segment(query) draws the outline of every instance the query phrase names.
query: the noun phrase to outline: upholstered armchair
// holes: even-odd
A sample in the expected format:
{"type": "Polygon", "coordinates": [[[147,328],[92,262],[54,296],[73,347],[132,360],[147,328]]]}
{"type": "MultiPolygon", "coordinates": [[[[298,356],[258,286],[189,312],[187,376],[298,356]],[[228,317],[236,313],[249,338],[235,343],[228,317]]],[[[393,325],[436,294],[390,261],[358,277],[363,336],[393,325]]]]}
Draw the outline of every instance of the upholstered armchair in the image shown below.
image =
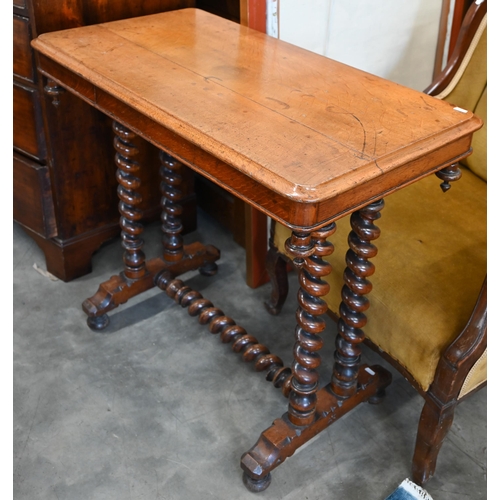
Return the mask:
{"type": "MultiPolygon", "coordinates": [[[[425,178],[385,198],[385,207],[376,223],[381,232],[376,242],[378,253],[367,267],[365,276],[372,284],[359,294],[368,293],[369,310],[356,312],[366,314],[367,322],[363,329],[366,336],[365,343],[379,353],[401,372],[425,400],[419,423],[413,460],[413,480],[422,485],[434,474],[439,449],[451,425],[457,404],[486,384],[486,171],[486,103],[487,85],[486,62],[486,1],[477,0],[473,3],[464,20],[456,46],[449,63],[440,76],[425,92],[475,113],[483,119],[485,125],[473,136],[473,153],[459,165],[462,175],[459,181],[450,184],[445,178],[442,183],[434,176],[425,178]]],[[[336,250],[328,259],[334,271],[326,278],[330,286],[330,292],[325,298],[331,315],[347,323],[352,310],[338,309],[342,294],[348,289],[346,283],[352,278],[348,268],[353,264],[345,257],[349,242],[359,229],[354,215],[337,221],[337,231],[331,238],[336,250]]],[[[273,289],[266,307],[273,314],[279,313],[288,291],[286,240],[290,237],[290,229],[273,222],[267,264],[273,289]]]]}

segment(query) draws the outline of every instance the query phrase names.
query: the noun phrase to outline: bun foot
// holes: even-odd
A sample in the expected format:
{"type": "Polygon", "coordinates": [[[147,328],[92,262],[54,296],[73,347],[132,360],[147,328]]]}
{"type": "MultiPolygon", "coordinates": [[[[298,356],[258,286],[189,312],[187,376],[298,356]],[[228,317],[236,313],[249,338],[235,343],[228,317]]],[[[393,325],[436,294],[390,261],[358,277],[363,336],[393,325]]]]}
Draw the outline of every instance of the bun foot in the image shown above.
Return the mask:
{"type": "Polygon", "coordinates": [[[251,492],[255,493],[263,491],[270,485],[271,481],[271,473],[269,473],[260,479],[254,479],[244,472],[243,475],[243,482],[247,489],[251,492]]]}
{"type": "Polygon", "coordinates": [[[385,397],[386,393],[385,389],[381,387],[374,395],[368,399],[368,403],[371,404],[376,405],[381,403],[385,397]]]}
{"type": "Polygon", "coordinates": [[[104,314],[100,316],[89,316],[87,319],[87,324],[89,328],[95,331],[100,331],[104,329],[109,325],[110,321],[108,314],[104,314]]]}
{"type": "Polygon", "coordinates": [[[204,276],[213,276],[217,273],[218,269],[218,265],[214,262],[210,262],[206,263],[198,269],[199,273],[204,276]]]}
{"type": "Polygon", "coordinates": [[[276,305],[274,304],[270,301],[265,301],[264,304],[266,311],[270,314],[274,316],[276,316],[280,314],[282,308],[282,304],[276,305]]]}

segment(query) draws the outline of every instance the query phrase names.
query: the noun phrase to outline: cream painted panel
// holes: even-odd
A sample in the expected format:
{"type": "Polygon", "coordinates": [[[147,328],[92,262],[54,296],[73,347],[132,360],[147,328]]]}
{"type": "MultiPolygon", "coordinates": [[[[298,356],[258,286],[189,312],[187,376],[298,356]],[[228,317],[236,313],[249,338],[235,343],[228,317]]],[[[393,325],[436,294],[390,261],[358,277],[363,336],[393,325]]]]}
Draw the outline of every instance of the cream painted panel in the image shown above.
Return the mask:
{"type": "Polygon", "coordinates": [[[331,58],[421,91],[431,82],[432,77],[441,10],[441,0],[386,0],[382,2],[375,0],[278,0],[279,32],[280,38],[331,58]]]}
{"type": "Polygon", "coordinates": [[[328,39],[330,0],[278,0],[279,32],[279,38],[283,40],[320,54],[325,55],[326,44],[328,39]]]}

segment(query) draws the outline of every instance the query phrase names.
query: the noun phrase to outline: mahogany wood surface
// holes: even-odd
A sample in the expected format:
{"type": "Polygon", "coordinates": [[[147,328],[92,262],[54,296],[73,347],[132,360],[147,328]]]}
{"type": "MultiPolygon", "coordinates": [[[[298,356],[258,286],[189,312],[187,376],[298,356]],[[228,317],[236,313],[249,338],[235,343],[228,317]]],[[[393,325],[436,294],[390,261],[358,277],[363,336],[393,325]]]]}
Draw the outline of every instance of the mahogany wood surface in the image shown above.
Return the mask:
{"type": "Polygon", "coordinates": [[[441,11],[434,68],[433,75],[433,80],[437,78],[446,63],[450,61],[451,55],[455,48],[456,44],[464,18],[469,8],[473,3],[478,4],[472,0],[442,0],[442,7],[441,11]],[[448,44],[447,54],[444,53],[448,44]],[[451,15],[451,24],[450,21],[450,13],[451,15]]]}
{"type": "Polygon", "coordinates": [[[237,353],[241,353],[245,362],[254,362],[255,370],[266,372],[266,380],[272,382],[275,388],[281,389],[283,396],[288,397],[291,387],[291,369],[283,365],[283,361],[277,356],[271,353],[267,347],[260,343],[254,336],[249,334],[244,328],[236,324],[234,320],[226,315],[210,301],[178,279],[172,279],[171,272],[167,271],[159,276],[157,280],[159,288],[165,291],[167,295],[183,307],[187,309],[190,316],[199,316],[198,320],[200,324],[207,325],[211,334],[221,334],[220,341],[232,345],[232,350],[237,353]]]}
{"type": "Polygon", "coordinates": [[[119,201],[120,222],[124,269],[119,275],[113,276],[101,285],[95,294],[83,302],[82,307],[87,316],[87,324],[91,329],[101,330],[107,327],[110,320],[106,313],[156,285],[157,276],[167,269],[171,279],[190,270],[198,268],[201,274],[213,275],[218,271],[216,262],[220,255],[219,251],[210,245],[206,246],[199,243],[184,246],[182,235],[183,228],[182,221],[183,180],[182,173],[186,168],[179,161],[162,151],[159,154],[161,166],[160,173],[161,209],[163,254],[161,258],[151,258],[147,260],[143,250],[144,242],[142,237],[143,225],[142,196],[140,190],[142,173],[144,166],[140,161],[140,150],[137,146],[137,135],[117,121],[113,121],[116,176],[118,183],[117,193],[119,201]]]}
{"type": "MultiPolygon", "coordinates": [[[[267,217],[253,206],[245,204],[246,248],[246,281],[248,286],[255,288],[260,286],[269,281],[269,276],[267,272],[265,263],[268,246],[268,224],[267,217]]],[[[240,0],[240,14],[241,24],[261,32],[266,33],[266,0],[240,0]]]]}
{"type": "MultiPolygon", "coordinates": [[[[399,370],[426,401],[420,417],[412,463],[412,480],[421,485],[425,484],[435,472],[437,458],[444,439],[452,424],[456,405],[484,386],[484,382],[459,399],[460,392],[470,370],[485,352],[487,343],[487,283],[485,279],[474,309],[465,328],[443,353],[436,370],[434,380],[428,391],[424,391],[408,369],[366,337],[363,342],[399,370]]],[[[358,224],[364,218],[362,214],[369,206],[350,217],[353,231],[349,236],[349,250],[346,257],[347,267],[344,274],[345,285],[342,291],[342,302],[339,316],[331,310],[327,312],[339,326],[340,335],[337,339],[335,359],[340,368],[356,368],[356,363],[349,364],[350,359],[356,362],[356,357],[348,354],[356,354],[351,345],[364,336],[360,328],[367,321],[363,313],[370,303],[365,296],[372,288],[363,278],[373,273],[373,266],[363,256],[373,256],[377,248],[366,245],[375,235],[373,224],[358,224]],[[366,238],[364,252],[358,252],[362,247],[357,236],[366,238]],[[351,324],[350,328],[345,328],[348,320],[351,324]]],[[[472,39],[486,13],[486,0],[482,3],[474,2],[465,16],[458,40],[448,65],[433,83],[425,91],[435,95],[445,89],[457,71],[472,39]]],[[[265,305],[268,312],[274,315],[279,314],[288,293],[288,277],[285,270],[289,256],[279,253],[274,243],[275,221],[272,221],[270,247],[267,257],[267,263],[273,292],[265,305]]],[[[452,165],[435,174],[444,181],[440,186],[445,191],[450,188],[449,182],[458,180],[461,175],[458,165],[452,165]]],[[[342,377],[343,386],[348,388],[349,377],[342,377]]],[[[336,365],[332,381],[339,379],[336,365]]]]}
{"type": "MultiPolygon", "coordinates": [[[[270,483],[270,472],[314,436],[363,401],[379,402],[391,377],[383,368],[361,366],[357,346],[363,339],[363,307],[356,308],[353,316],[342,315],[348,327],[339,335],[332,382],[319,390],[318,373],[326,304],[322,299],[329,287],[324,278],[332,268],[323,258],[334,250],[326,238],[335,232],[334,220],[353,211],[352,255],[347,263],[357,278],[362,278],[376,249],[372,242],[379,234],[375,222],[384,196],[434,172],[445,170],[469,154],[472,135],[483,123],[470,112],[275,39],[196,9],[183,10],[45,34],[34,41],[42,73],[115,120],[115,133],[126,143],[139,136],[163,150],[162,193],[171,200],[162,202],[165,258],[145,261],[141,247],[138,205],[135,201],[135,146],[120,147],[125,160],[117,159],[122,195],[122,232],[126,269],[119,277],[113,277],[85,304],[98,329],[105,326],[105,312],[128,299],[133,288],[144,289],[155,283],[222,338],[244,350],[245,359],[271,368],[270,377],[284,369],[278,360],[220,310],[175,277],[205,262],[207,274],[216,271],[217,250],[209,246],[201,248],[197,265],[179,237],[177,194],[179,161],[261,211],[294,230],[286,245],[300,269],[296,337],[290,381],[280,380],[281,389],[290,394],[288,412],[262,433],[255,446],[241,457],[245,484],[252,491],[263,491],[270,483]],[[130,177],[124,177],[129,163],[130,177]]],[[[348,289],[342,299],[347,304],[364,300],[348,289]]],[[[453,166],[443,174],[444,185],[458,176],[453,166]]]]}
{"type": "Polygon", "coordinates": [[[450,36],[449,45],[449,56],[453,52],[463,25],[464,18],[469,10],[470,6],[474,3],[478,6],[482,0],[455,0],[454,5],[453,14],[449,36],[450,36]]]}
{"type": "Polygon", "coordinates": [[[463,113],[442,101],[325,58],[196,9],[176,11],[42,35],[32,45],[47,57],[41,60],[41,70],[95,106],[109,113],[118,111],[131,129],[146,122],[149,130],[142,133],[194,169],[290,227],[318,227],[377,198],[457,161],[470,153],[471,134],[481,126],[481,121],[470,112],[463,113]]]}
{"type": "Polygon", "coordinates": [[[332,375],[332,389],[337,396],[342,398],[349,397],[356,393],[359,368],[361,360],[361,350],[360,345],[365,339],[363,328],[367,322],[367,317],[365,313],[369,306],[369,300],[366,296],[372,291],[372,284],[368,278],[375,273],[375,265],[369,260],[377,256],[378,250],[373,241],[380,237],[380,228],[374,224],[381,216],[380,212],[384,206],[384,201],[381,199],[352,214],[350,218],[351,230],[348,237],[349,249],[346,254],[346,267],[344,273],[344,285],[341,292],[342,300],[339,309],[340,318],[337,324],[338,332],[336,339],[336,349],[334,355],[334,369],[332,375]]]}
{"type": "MultiPolygon", "coordinates": [[[[104,242],[119,234],[115,171],[109,118],[68,92],[46,94],[46,80],[37,70],[36,54],[30,46],[30,39],[46,32],[158,12],[195,5],[195,0],[68,0],[63,2],[40,0],[15,0],[13,21],[14,77],[13,109],[14,147],[14,219],[33,238],[44,252],[47,270],[61,280],[69,281],[91,271],[91,256],[104,242]],[[41,182],[40,171],[47,171],[49,182],[41,182]],[[30,203],[34,199],[44,199],[44,204],[30,203]],[[49,232],[43,221],[53,222],[49,232]],[[59,107],[53,105],[54,97],[59,100],[59,107]]],[[[156,149],[148,144],[140,148],[145,162],[153,162],[142,180],[141,191],[144,220],[149,221],[160,213],[159,170],[160,166],[156,149]]],[[[196,205],[191,171],[184,174],[184,226],[187,233],[196,227],[196,205]]]]}
{"type": "Polygon", "coordinates": [[[34,70],[30,45],[31,38],[30,27],[28,20],[21,16],[13,15],[13,67],[14,73],[21,77],[32,81],[34,78],[34,70]]]}
{"type": "MultiPolygon", "coordinates": [[[[438,365],[435,378],[425,397],[425,404],[420,417],[412,465],[412,472],[414,481],[423,484],[434,475],[437,459],[441,446],[448,431],[452,424],[456,407],[462,400],[458,398],[465,379],[470,370],[484,352],[487,345],[487,279],[485,278],[474,309],[466,326],[462,332],[445,351],[438,365]]],[[[485,381],[480,387],[485,386],[485,381]]]]}
{"type": "Polygon", "coordinates": [[[196,0],[107,0],[77,1],[66,0],[62,7],[60,2],[41,0],[31,0],[36,19],[36,36],[40,34],[60,30],[63,25],[65,29],[134,17],[188,7],[196,6],[196,0]]]}
{"type": "Polygon", "coordinates": [[[25,225],[33,228],[36,232],[49,238],[55,236],[56,232],[56,225],[55,216],[51,199],[51,194],[50,177],[47,167],[31,161],[23,156],[14,153],[13,188],[26,194],[23,204],[16,198],[13,199],[14,211],[19,221],[25,225]]]}
{"type": "Polygon", "coordinates": [[[245,231],[246,263],[246,282],[249,287],[256,288],[270,280],[266,269],[266,257],[268,246],[268,219],[266,215],[251,205],[244,203],[245,231]]]}
{"type": "Polygon", "coordinates": [[[431,84],[424,92],[433,95],[437,95],[446,88],[451,81],[463,59],[477,30],[487,11],[487,2],[483,1],[480,3],[474,2],[462,17],[459,17],[459,24],[462,28],[457,34],[453,46],[453,50],[449,53],[448,61],[443,70],[438,73],[431,84]]]}
{"type": "Polygon", "coordinates": [[[40,103],[39,94],[30,86],[14,82],[13,89],[13,112],[16,118],[13,122],[13,133],[14,145],[18,151],[33,159],[43,161],[46,156],[46,145],[43,135],[41,131],[42,115],[40,111],[40,103]]]}
{"type": "Polygon", "coordinates": [[[442,2],[437,42],[436,45],[436,52],[434,61],[433,74],[433,79],[441,72],[443,65],[444,56],[448,37],[449,33],[449,27],[448,20],[450,12],[451,4],[450,6],[452,0],[443,0],[442,2]]]}
{"type": "Polygon", "coordinates": [[[240,0],[239,5],[241,24],[243,25],[264,33],[266,32],[266,0],[240,0]]]}

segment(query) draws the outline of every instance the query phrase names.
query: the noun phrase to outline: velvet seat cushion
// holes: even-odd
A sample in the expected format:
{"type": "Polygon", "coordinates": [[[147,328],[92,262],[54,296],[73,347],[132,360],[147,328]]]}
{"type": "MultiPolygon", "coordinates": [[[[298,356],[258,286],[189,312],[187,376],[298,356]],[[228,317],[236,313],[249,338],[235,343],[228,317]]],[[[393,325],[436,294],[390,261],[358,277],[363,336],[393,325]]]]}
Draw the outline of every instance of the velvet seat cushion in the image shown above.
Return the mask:
{"type": "MultiPolygon", "coordinates": [[[[377,271],[370,279],[374,290],[368,295],[371,305],[367,312],[368,322],[364,330],[367,337],[406,368],[423,390],[427,391],[433,379],[438,362],[444,351],[463,329],[473,309],[486,273],[486,182],[464,167],[463,176],[448,192],[442,193],[436,176],[430,176],[386,197],[382,216],[377,222],[382,236],[374,242],[380,251],[372,260],[377,271]]],[[[348,234],[350,230],[349,216],[337,221],[337,232],[329,239],[335,244],[335,251],[328,259],[334,269],[327,279],[332,288],[325,299],[330,309],[337,313],[340,302],[348,234]]],[[[277,223],[274,240],[280,252],[286,254],[284,243],[290,235],[289,229],[277,223]]]]}

